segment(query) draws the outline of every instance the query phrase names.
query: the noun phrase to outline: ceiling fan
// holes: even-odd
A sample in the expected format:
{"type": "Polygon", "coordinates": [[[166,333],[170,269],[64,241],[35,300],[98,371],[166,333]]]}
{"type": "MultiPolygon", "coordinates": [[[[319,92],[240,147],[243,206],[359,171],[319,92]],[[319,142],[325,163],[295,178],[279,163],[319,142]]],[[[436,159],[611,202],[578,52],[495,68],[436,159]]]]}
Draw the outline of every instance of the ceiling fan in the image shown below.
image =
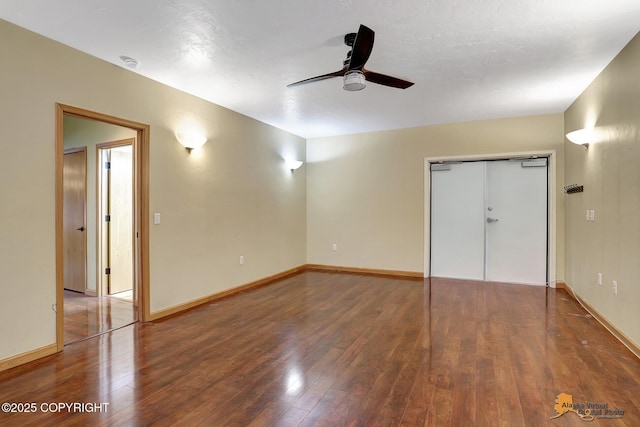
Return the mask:
{"type": "Polygon", "coordinates": [[[287,87],[294,87],[300,85],[319,81],[336,77],[344,77],[343,89],[350,91],[356,91],[364,89],[365,85],[365,80],[374,83],[396,88],[405,89],[413,85],[414,83],[394,77],[367,70],[364,67],[372,51],[374,42],[374,31],[364,25],[360,25],[358,32],[346,34],[344,40],[345,44],[353,49],[348,52],[341,70],[303,80],[287,85],[287,87]]]}

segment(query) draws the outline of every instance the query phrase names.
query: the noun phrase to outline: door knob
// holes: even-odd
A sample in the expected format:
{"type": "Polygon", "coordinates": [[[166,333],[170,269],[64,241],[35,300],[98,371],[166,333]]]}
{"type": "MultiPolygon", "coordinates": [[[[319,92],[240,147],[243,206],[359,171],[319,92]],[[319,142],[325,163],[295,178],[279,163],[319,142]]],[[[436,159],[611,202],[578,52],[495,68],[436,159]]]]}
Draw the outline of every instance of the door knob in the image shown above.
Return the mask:
{"type": "Polygon", "coordinates": [[[498,219],[496,218],[489,217],[486,219],[487,223],[491,223],[498,222],[498,219]]]}
{"type": "Polygon", "coordinates": [[[82,227],[75,229],[78,231],[79,231],[83,232],[85,229],[85,228],[83,225],[82,227]]]}

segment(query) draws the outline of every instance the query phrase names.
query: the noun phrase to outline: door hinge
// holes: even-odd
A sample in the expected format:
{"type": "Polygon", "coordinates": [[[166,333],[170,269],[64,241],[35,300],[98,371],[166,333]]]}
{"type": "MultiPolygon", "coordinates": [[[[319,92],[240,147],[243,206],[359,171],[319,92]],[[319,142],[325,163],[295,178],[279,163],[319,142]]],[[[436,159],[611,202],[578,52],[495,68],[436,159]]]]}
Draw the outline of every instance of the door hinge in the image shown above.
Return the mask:
{"type": "Polygon", "coordinates": [[[110,267],[106,267],[108,268],[105,268],[105,273],[106,275],[110,275],[111,271],[110,267]]]}
{"type": "Polygon", "coordinates": [[[105,222],[110,222],[110,215],[105,215],[105,222]]]}
{"type": "Polygon", "coordinates": [[[110,169],[111,167],[111,163],[110,161],[106,161],[104,165],[105,169],[110,169]]]}

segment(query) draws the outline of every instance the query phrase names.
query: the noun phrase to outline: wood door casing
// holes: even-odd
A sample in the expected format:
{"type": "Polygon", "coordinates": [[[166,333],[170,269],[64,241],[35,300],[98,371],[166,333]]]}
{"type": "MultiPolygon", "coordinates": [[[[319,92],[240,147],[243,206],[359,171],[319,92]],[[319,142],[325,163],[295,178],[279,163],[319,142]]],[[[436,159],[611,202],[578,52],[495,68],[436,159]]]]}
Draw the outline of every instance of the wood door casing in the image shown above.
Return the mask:
{"type": "MultiPolygon", "coordinates": [[[[149,175],[150,125],[127,119],[59,103],[55,103],[55,236],[56,294],[56,341],[55,350],[45,349],[42,353],[51,354],[55,351],[60,352],[64,350],[64,262],[63,199],[64,119],[66,115],[93,120],[125,127],[136,131],[136,142],[134,146],[134,194],[134,226],[136,237],[134,265],[135,277],[138,284],[134,289],[134,295],[137,299],[138,315],[141,321],[146,322],[152,320],[149,295],[150,291],[149,238],[149,175]]],[[[32,355],[22,360],[35,360],[32,355]]]]}
{"type": "Polygon", "coordinates": [[[87,263],[86,201],[86,174],[87,170],[86,159],[86,147],[76,149],[65,152],[63,170],[63,216],[64,288],[82,293],[86,292],[87,263]]]}

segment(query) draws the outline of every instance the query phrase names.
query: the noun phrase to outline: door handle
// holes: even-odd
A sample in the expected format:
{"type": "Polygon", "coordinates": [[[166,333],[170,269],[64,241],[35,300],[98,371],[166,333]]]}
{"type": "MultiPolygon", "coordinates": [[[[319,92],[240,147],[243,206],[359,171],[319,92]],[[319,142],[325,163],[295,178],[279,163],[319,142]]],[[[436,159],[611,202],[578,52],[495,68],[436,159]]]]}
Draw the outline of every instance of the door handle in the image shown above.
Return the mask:
{"type": "Polygon", "coordinates": [[[84,225],[83,227],[82,225],[81,227],[76,229],[77,231],[81,231],[82,233],[85,229],[84,225]]]}
{"type": "Polygon", "coordinates": [[[491,223],[498,222],[498,219],[496,218],[489,217],[486,219],[487,223],[491,223]]]}

